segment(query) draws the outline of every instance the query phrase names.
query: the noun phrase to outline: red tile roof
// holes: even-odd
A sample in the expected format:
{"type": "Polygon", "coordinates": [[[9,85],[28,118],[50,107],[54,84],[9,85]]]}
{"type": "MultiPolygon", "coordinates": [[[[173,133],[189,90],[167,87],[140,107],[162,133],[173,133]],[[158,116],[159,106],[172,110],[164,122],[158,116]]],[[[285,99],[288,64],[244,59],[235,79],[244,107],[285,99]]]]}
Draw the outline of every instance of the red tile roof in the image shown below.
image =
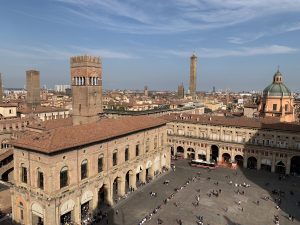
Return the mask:
{"type": "Polygon", "coordinates": [[[143,130],[165,125],[167,121],[163,119],[146,116],[140,116],[136,117],[126,117],[114,119],[102,119],[94,123],[72,126],[61,127],[44,131],[39,133],[33,133],[30,135],[22,137],[12,142],[12,144],[16,147],[32,150],[48,154],[75,147],[107,140],[143,130]]]}

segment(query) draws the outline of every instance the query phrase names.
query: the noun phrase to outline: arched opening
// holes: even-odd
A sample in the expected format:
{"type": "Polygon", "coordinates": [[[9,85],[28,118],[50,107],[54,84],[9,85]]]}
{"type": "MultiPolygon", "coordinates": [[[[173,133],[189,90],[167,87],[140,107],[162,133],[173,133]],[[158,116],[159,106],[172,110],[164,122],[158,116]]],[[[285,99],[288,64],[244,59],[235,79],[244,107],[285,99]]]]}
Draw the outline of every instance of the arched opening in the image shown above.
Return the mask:
{"type": "Polygon", "coordinates": [[[272,164],[271,159],[262,159],[261,164],[261,170],[262,170],[266,171],[271,172],[271,170],[272,164]]]}
{"type": "Polygon", "coordinates": [[[237,164],[239,167],[243,167],[243,165],[244,157],[240,155],[236,155],[235,158],[235,160],[237,164]]]}
{"type": "Polygon", "coordinates": [[[9,169],[2,174],[2,180],[6,182],[11,181],[13,181],[13,168],[11,168],[9,169]]]}
{"type": "Polygon", "coordinates": [[[82,196],[81,199],[81,221],[83,221],[87,219],[92,212],[92,208],[93,194],[91,191],[85,191],[82,196]]]}
{"type": "Polygon", "coordinates": [[[285,174],[286,169],[285,164],[281,161],[280,160],[277,164],[276,163],[275,172],[281,174],[285,174]]]}
{"type": "Polygon", "coordinates": [[[119,188],[118,185],[119,187],[119,182],[117,181],[121,178],[117,177],[116,177],[113,182],[113,199],[116,200],[117,200],[119,196],[118,193],[119,188]]]}
{"type": "Polygon", "coordinates": [[[103,207],[106,203],[107,193],[108,190],[106,184],[105,186],[104,183],[98,191],[98,205],[97,203],[98,208],[99,208],[103,207]]]}
{"type": "Polygon", "coordinates": [[[291,166],[290,170],[291,174],[298,175],[300,175],[300,156],[295,156],[291,158],[291,166]]]}
{"type": "Polygon", "coordinates": [[[176,157],[179,159],[183,159],[184,157],[184,148],[182,146],[178,146],[177,148],[176,157]]]}
{"type": "Polygon", "coordinates": [[[31,208],[32,216],[32,224],[35,225],[43,225],[44,223],[44,210],[39,204],[35,203],[33,203],[31,208]]]}
{"type": "Polygon", "coordinates": [[[190,147],[190,148],[187,149],[187,155],[188,159],[193,160],[195,159],[195,150],[194,149],[190,147]]]}
{"type": "Polygon", "coordinates": [[[254,157],[249,157],[247,161],[247,168],[252,169],[256,169],[257,167],[257,159],[254,157]]]}
{"type": "Polygon", "coordinates": [[[225,163],[230,163],[231,159],[231,157],[229,153],[223,153],[222,156],[222,161],[225,163]]]}
{"type": "Polygon", "coordinates": [[[126,173],[125,178],[125,192],[127,193],[130,189],[130,178],[132,174],[132,171],[130,170],[126,173]]]}
{"type": "Polygon", "coordinates": [[[207,157],[206,159],[206,151],[202,150],[198,150],[198,159],[206,161],[207,157]]]}
{"type": "Polygon", "coordinates": [[[60,212],[60,218],[61,224],[72,224],[74,221],[75,216],[74,209],[75,205],[74,201],[70,199],[61,205],[60,212]]]}
{"type": "Polygon", "coordinates": [[[215,145],[212,145],[211,148],[211,160],[215,162],[217,162],[219,157],[219,147],[215,145]]]}

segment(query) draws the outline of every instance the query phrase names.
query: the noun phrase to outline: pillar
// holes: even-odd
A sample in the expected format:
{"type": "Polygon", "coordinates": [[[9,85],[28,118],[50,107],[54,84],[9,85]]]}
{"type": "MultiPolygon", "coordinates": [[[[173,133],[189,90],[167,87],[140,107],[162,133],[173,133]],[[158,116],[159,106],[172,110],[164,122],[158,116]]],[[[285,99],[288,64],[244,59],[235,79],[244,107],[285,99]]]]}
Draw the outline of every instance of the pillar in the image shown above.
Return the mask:
{"type": "Polygon", "coordinates": [[[291,162],[291,157],[289,156],[287,157],[286,170],[286,175],[289,175],[290,174],[291,162]]]}
{"type": "Polygon", "coordinates": [[[118,183],[118,195],[120,196],[124,196],[125,194],[125,180],[120,178],[119,177],[117,181],[118,183]]]}
{"type": "Polygon", "coordinates": [[[246,168],[247,168],[247,165],[248,157],[245,156],[243,162],[243,167],[246,168]]]}
{"type": "Polygon", "coordinates": [[[257,160],[257,170],[260,170],[261,168],[261,154],[259,153],[257,160]]]}
{"type": "Polygon", "coordinates": [[[132,172],[129,177],[129,187],[136,189],[136,174],[133,172],[132,172]]]}
{"type": "Polygon", "coordinates": [[[210,162],[211,158],[210,157],[211,150],[210,147],[207,147],[206,152],[206,161],[210,162]]]}
{"type": "Polygon", "coordinates": [[[275,162],[276,164],[275,157],[275,153],[272,153],[272,159],[271,172],[275,172],[275,162]]]}
{"type": "Polygon", "coordinates": [[[146,182],[146,171],[144,168],[140,173],[141,178],[140,176],[141,183],[142,182],[146,182]]]}
{"type": "Polygon", "coordinates": [[[97,192],[99,192],[99,188],[97,187],[94,189],[92,203],[92,207],[93,211],[97,209],[98,204],[98,200],[99,196],[98,198],[99,193],[97,192]]]}
{"type": "Polygon", "coordinates": [[[75,202],[74,211],[74,222],[77,224],[81,224],[81,203],[80,194],[77,194],[75,202]]]}
{"type": "Polygon", "coordinates": [[[111,206],[113,205],[113,201],[112,196],[113,196],[112,194],[113,190],[113,186],[111,185],[106,185],[108,184],[104,185],[105,194],[107,195],[105,195],[106,199],[106,203],[111,206]]]}
{"type": "Polygon", "coordinates": [[[149,175],[151,179],[154,179],[154,173],[153,164],[149,169],[149,175]]]}

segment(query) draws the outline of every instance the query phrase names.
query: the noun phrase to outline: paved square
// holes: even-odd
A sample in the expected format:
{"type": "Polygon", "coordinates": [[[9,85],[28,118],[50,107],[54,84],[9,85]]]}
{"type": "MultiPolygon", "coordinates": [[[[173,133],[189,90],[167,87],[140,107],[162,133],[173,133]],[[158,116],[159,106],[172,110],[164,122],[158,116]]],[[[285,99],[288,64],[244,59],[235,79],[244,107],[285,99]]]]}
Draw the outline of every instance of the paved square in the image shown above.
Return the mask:
{"type": "Polygon", "coordinates": [[[114,211],[118,210],[118,214],[112,212],[113,221],[108,224],[123,225],[133,225],[138,224],[144,217],[150,213],[159,205],[161,206],[157,213],[152,216],[152,219],[143,224],[155,225],[159,217],[163,222],[163,224],[176,225],[178,220],[182,220],[184,225],[188,225],[197,224],[197,216],[203,216],[204,224],[215,225],[231,224],[252,225],[268,225],[274,224],[274,215],[278,215],[280,220],[280,225],[300,224],[300,207],[296,205],[300,199],[300,178],[292,177],[282,180],[278,179],[279,175],[267,172],[244,169],[242,170],[235,170],[220,168],[210,172],[205,169],[190,167],[186,160],[175,162],[176,168],[175,172],[171,171],[134,193],[124,201],[115,206],[114,211]],[[168,203],[164,205],[163,201],[173,193],[175,189],[181,186],[192,177],[196,177],[198,172],[201,173],[200,178],[190,182],[182,190],[178,191],[168,203]],[[284,191],[284,193],[281,197],[281,209],[277,211],[274,199],[280,197],[271,194],[274,189],[284,191]],[[222,190],[218,197],[212,195],[207,195],[215,189],[215,193],[220,189],[222,190]],[[250,184],[250,187],[235,187],[235,184],[244,184],[242,183],[250,184]],[[197,195],[200,195],[199,206],[195,206],[191,203],[196,203],[197,195]],[[295,218],[293,222],[288,220],[288,214],[292,214],[295,218]],[[150,191],[158,193],[157,197],[150,197],[150,191]],[[162,184],[166,179],[170,181],[169,185],[162,184]],[[263,197],[269,197],[269,200],[264,200],[263,197]],[[238,190],[245,194],[237,194],[238,190]],[[289,193],[293,190],[293,196],[289,193]],[[230,176],[228,179],[224,176],[230,176]],[[210,180],[206,179],[210,176],[210,180]],[[229,184],[231,180],[233,184],[229,184]]]}

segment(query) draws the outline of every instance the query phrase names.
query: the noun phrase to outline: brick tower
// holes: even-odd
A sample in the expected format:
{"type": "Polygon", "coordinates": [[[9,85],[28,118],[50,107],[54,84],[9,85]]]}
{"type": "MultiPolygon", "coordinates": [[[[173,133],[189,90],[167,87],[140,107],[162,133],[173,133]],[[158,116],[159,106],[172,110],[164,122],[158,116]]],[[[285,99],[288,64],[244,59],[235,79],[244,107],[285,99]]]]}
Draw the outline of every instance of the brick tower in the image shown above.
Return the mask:
{"type": "Polygon", "coordinates": [[[197,56],[194,54],[193,54],[190,59],[191,60],[190,65],[190,83],[189,87],[190,95],[191,95],[193,99],[194,98],[196,97],[196,78],[197,56]]]}
{"type": "Polygon", "coordinates": [[[26,102],[28,107],[32,109],[34,109],[38,106],[39,106],[41,101],[40,96],[40,72],[36,70],[30,70],[26,71],[26,83],[27,95],[26,102]]]}
{"type": "Polygon", "coordinates": [[[74,125],[94,122],[98,120],[100,112],[102,114],[102,69],[101,64],[100,57],[86,56],[79,56],[71,57],[70,62],[71,78],[73,106],[73,123],[74,125]]]}

